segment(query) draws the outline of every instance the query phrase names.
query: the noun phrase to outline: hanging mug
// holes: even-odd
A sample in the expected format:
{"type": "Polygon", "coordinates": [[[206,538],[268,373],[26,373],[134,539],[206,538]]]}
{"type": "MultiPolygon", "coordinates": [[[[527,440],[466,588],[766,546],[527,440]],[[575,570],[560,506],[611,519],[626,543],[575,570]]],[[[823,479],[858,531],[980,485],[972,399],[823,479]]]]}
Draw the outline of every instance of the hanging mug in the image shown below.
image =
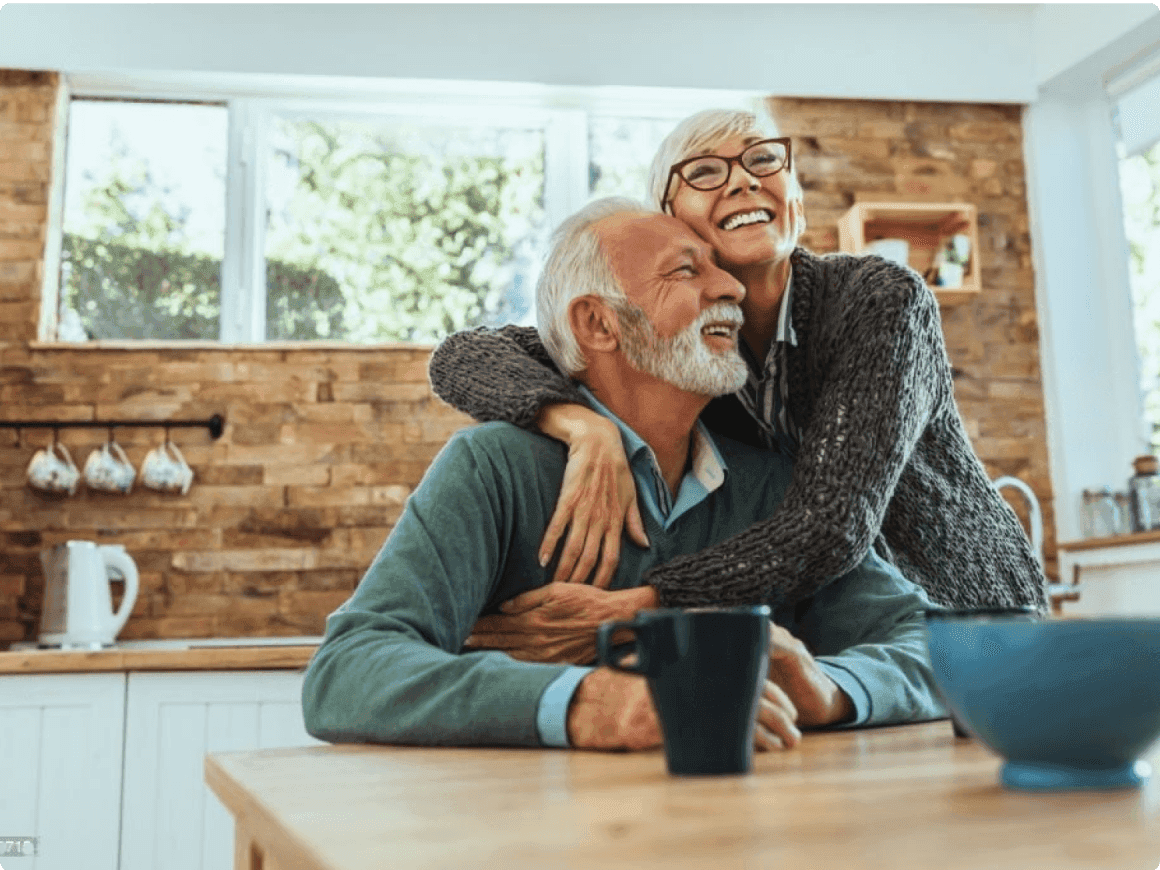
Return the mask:
{"type": "Polygon", "coordinates": [[[120,446],[115,441],[111,440],[92,451],[85,463],[84,474],[86,483],[91,489],[108,492],[126,494],[131,491],[136,475],[136,471],[120,446]]]}
{"type": "Polygon", "coordinates": [[[177,446],[167,438],[161,446],[150,451],[145,458],[140,473],[140,482],[145,486],[160,492],[188,494],[193,478],[193,473],[177,446]]]}
{"type": "Polygon", "coordinates": [[[41,449],[36,452],[27,469],[27,479],[30,486],[43,492],[74,494],[80,477],[80,473],[74,463],[66,447],[55,439],[50,447],[41,449]]]}

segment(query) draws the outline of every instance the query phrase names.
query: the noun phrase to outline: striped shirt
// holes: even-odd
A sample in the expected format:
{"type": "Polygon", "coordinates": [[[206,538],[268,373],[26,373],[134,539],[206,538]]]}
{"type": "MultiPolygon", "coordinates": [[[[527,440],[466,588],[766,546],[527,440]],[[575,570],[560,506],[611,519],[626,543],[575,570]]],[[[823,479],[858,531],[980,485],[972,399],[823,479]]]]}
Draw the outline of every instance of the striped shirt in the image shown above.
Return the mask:
{"type": "Polygon", "coordinates": [[[758,360],[745,341],[738,342],[747,366],[748,374],[746,383],[737,394],[745,408],[758,423],[765,447],[775,449],[792,457],[796,455],[800,444],[800,433],[789,409],[788,380],[786,357],[788,346],[797,346],[797,337],[792,325],[791,302],[793,284],[791,271],[780,305],[776,332],[763,364],[758,360]]]}

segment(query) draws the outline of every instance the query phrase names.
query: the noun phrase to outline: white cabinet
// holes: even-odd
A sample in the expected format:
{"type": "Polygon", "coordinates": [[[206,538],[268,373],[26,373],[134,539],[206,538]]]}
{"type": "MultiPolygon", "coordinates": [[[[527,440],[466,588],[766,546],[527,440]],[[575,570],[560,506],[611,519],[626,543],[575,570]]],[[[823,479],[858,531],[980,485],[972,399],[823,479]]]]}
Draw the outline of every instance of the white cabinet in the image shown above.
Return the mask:
{"type": "Polygon", "coordinates": [[[304,731],[300,701],[303,673],[289,671],[250,672],[146,672],[129,674],[125,740],[125,781],[121,831],[121,870],[225,870],[233,861],[233,820],[204,782],[204,756],[213,752],[310,745],[317,742],[304,731]]]}
{"type": "Polygon", "coordinates": [[[233,866],[233,820],[204,784],[204,756],[211,752],[311,745],[317,742],[304,731],[300,697],[304,674],[293,670],[258,671],[191,671],[25,675],[0,675],[0,837],[38,837],[38,856],[11,860],[17,870],[224,870],[233,866]]]}
{"type": "Polygon", "coordinates": [[[38,838],[38,856],[12,859],[11,866],[24,870],[117,870],[122,775],[122,753],[126,682],[125,673],[115,673],[0,676],[0,836],[38,838]]]}
{"type": "Polygon", "coordinates": [[[1134,535],[1063,543],[1059,545],[1060,578],[1062,583],[1078,583],[1078,598],[1063,605],[1063,614],[1070,616],[1160,616],[1160,533],[1148,532],[1134,535]]]}

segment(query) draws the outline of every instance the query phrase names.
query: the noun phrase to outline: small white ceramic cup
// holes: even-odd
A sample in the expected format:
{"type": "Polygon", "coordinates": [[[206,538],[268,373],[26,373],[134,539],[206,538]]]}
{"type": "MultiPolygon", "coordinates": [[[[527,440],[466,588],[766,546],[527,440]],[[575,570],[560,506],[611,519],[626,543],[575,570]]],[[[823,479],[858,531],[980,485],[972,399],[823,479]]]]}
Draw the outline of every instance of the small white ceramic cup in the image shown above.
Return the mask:
{"type": "Polygon", "coordinates": [[[36,452],[27,469],[27,479],[30,486],[43,492],[74,494],[79,480],[80,474],[67,449],[62,443],[54,440],[53,444],[36,452]]]}
{"type": "Polygon", "coordinates": [[[136,477],[136,471],[119,445],[111,440],[91,452],[85,464],[84,475],[86,483],[90,489],[108,492],[126,494],[131,491],[136,477]]]}
{"type": "Polygon", "coordinates": [[[140,473],[140,482],[145,486],[160,492],[188,494],[193,478],[193,472],[184,459],[179,449],[168,438],[161,446],[150,451],[145,458],[140,473]]]}

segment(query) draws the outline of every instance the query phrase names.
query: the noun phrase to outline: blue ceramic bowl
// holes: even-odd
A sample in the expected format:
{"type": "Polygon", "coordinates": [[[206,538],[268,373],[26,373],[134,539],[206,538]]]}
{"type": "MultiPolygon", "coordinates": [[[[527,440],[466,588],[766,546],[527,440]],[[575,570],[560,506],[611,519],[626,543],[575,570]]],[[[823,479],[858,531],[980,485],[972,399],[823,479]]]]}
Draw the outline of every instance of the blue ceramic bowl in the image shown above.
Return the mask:
{"type": "Polygon", "coordinates": [[[1030,615],[980,612],[929,611],[925,623],[935,679],[952,714],[979,740],[1006,759],[1001,776],[1004,785],[1024,789],[1102,789],[1140,786],[1151,770],[1140,757],[1160,734],[1160,619],[1122,618],[1039,620],[1030,615]]]}

